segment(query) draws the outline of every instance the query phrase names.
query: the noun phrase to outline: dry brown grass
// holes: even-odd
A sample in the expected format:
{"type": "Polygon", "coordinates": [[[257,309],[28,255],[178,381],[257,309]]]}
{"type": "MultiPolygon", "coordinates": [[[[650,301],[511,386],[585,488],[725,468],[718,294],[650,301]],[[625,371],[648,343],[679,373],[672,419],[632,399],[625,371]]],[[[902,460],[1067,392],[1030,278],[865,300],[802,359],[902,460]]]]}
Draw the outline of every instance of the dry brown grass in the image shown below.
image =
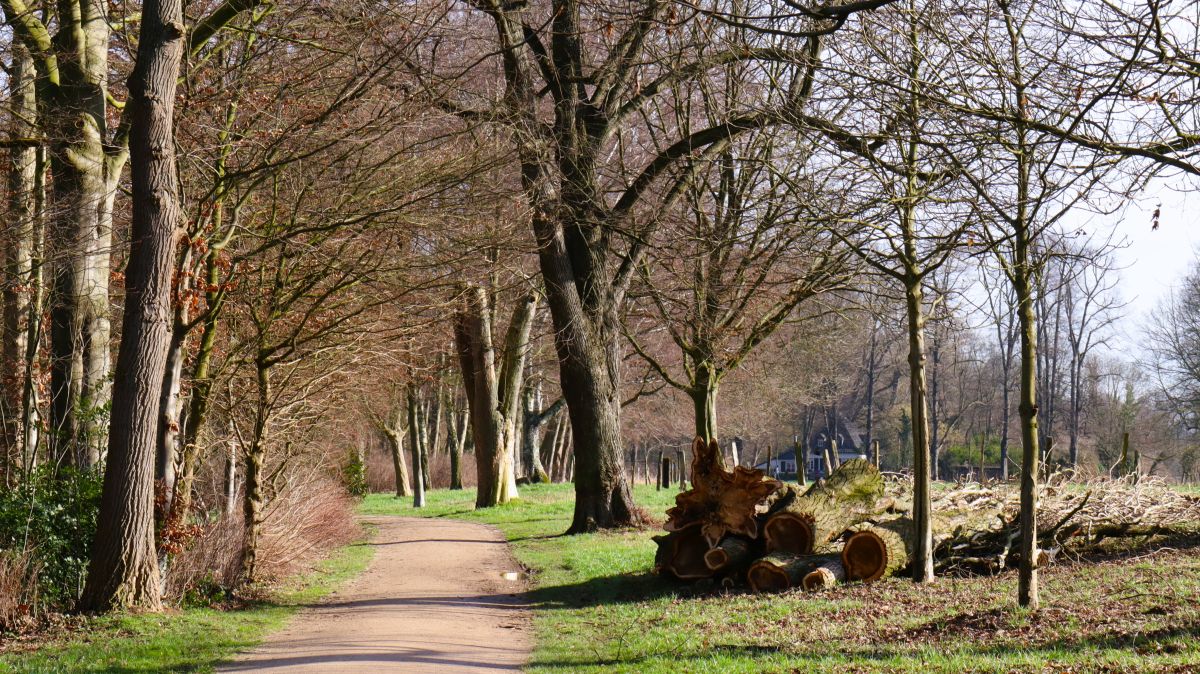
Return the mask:
{"type": "MultiPolygon", "coordinates": [[[[367,482],[371,493],[390,493],[395,491],[395,478],[393,462],[389,452],[379,447],[368,452],[366,462],[367,482]]],[[[444,489],[450,487],[450,456],[444,452],[430,457],[430,476],[433,489],[444,489]]],[[[474,453],[463,454],[461,468],[464,487],[474,487],[476,483],[476,469],[474,453]]],[[[411,458],[406,455],[406,461],[411,458]]]]}
{"type": "MultiPolygon", "coordinates": [[[[339,483],[332,479],[323,477],[287,486],[267,507],[258,559],[264,579],[277,579],[304,570],[330,550],[350,542],[360,533],[354,519],[354,502],[339,483]]],[[[208,585],[228,588],[238,584],[239,566],[245,529],[242,513],[236,512],[209,523],[187,549],[172,559],[166,586],[167,597],[177,600],[192,588],[208,585]]]]}
{"type": "Polygon", "coordinates": [[[15,630],[23,624],[34,622],[37,610],[37,600],[36,591],[39,568],[33,554],[28,551],[0,551],[0,632],[15,630]]]}

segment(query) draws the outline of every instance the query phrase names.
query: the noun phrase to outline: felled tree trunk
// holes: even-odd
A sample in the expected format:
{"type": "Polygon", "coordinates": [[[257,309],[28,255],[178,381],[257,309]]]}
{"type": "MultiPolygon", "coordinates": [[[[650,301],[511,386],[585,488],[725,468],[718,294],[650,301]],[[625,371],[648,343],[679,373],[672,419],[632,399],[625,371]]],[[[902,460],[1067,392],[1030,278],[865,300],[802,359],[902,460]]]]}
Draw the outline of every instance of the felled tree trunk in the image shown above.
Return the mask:
{"type": "Polygon", "coordinates": [[[810,592],[833,587],[846,580],[846,571],[841,559],[835,558],[823,562],[803,577],[801,584],[804,589],[810,592]]]}
{"type": "Polygon", "coordinates": [[[752,590],[757,593],[781,592],[792,588],[801,586],[805,577],[820,565],[837,559],[836,555],[800,555],[789,553],[772,553],[753,563],[747,572],[747,580],[752,590]]]}
{"type": "Polygon", "coordinates": [[[707,551],[704,555],[704,562],[707,567],[714,572],[718,572],[739,569],[752,561],[756,542],[748,538],[737,536],[727,536],[717,546],[707,551]]]}
{"type": "Polygon", "coordinates": [[[681,580],[693,580],[712,577],[716,571],[706,564],[706,555],[711,549],[703,534],[701,523],[694,523],[677,531],[653,537],[658,547],[655,558],[654,572],[661,574],[669,574],[681,580]]]}
{"type": "Polygon", "coordinates": [[[847,579],[870,582],[894,573],[906,566],[910,558],[912,546],[912,524],[910,519],[904,518],[885,523],[863,527],[848,538],[842,550],[841,559],[847,579]]]}
{"type": "Polygon", "coordinates": [[[703,534],[711,547],[716,546],[727,533],[757,539],[759,531],[756,517],[758,505],[782,486],[779,481],[765,477],[763,471],[736,466],[732,472],[724,469],[719,447],[715,440],[707,443],[697,436],[693,444],[692,480],[693,488],[676,496],[676,506],[667,511],[668,520],[664,527],[667,531],[678,531],[695,523],[701,523],[703,534]]]}
{"type": "Polygon", "coordinates": [[[843,464],[826,481],[815,483],[805,494],[797,496],[794,489],[780,498],[770,507],[763,530],[766,548],[770,552],[787,552],[795,554],[810,554],[821,549],[842,532],[874,513],[876,505],[883,495],[882,479],[877,469],[864,459],[854,459],[843,464]]]}

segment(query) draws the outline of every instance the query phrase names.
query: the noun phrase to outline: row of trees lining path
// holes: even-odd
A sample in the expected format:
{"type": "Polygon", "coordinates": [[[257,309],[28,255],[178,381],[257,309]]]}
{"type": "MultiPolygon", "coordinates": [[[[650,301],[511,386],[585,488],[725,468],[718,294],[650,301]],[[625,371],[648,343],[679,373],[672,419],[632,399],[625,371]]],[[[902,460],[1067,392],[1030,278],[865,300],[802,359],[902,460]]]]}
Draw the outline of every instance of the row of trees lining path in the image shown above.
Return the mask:
{"type": "MultiPolygon", "coordinates": [[[[546,5],[470,0],[467,12],[446,12],[441,31],[483,19],[492,30],[450,58],[421,44],[381,55],[362,70],[405,72],[408,86],[467,135],[487,130],[510,145],[517,160],[504,168],[527,208],[572,436],[576,498],[569,534],[634,524],[640,517],[626,478],[621,440],[622,344],[642,338],[625,318],[634,303],[648,320],[695,327],[671,330],[687,376],[679,378],[637,346],[664,379],[693,398],[698,436],[716,438],[716,397],[721,379],[807,300],[846,285],[845,265],[857,258],[902,286],[907,309],[918,540],[916,580],[928,580],[930,439],[922,288],[948,257],[974,244],[1000,267],[1015,296],[1019,350],[1023,533],[1019,602],[1037,606],[1033,513],[1039,459],[1036,302],[1045,230],[1096,188],[1127,192],[1164,167],[1200,175],[1189,155],[1200,139],[1180,130],[1166,95],[1153,137],[1123,136],[1122,102],[1148,96],[1133,83],[1152,78],[1166,88],[1194,84],[1195,66],[1163,31],[1157,13],[1101,15],[1085,26],[1062,26],[1069,8],[1017,6],[1005,0],[964,8],[889,0],[752,8],[736,0],[703,7],[655,0],[631,11],[612,12],[575,0],[553,0],[546,5]],[[738,189],[735,164],[759,164],[786,196],[812,177],[774,169],[781,145],[742,143],[769,128],[824,144],[847,173],[840,198],[771,220],[746,218],[748,195],[738,189]],[[690,206],[709,259],[688,299],[630,295],[654,280],[649,241],[680,206],[690,206]],[[889,44],[872,43],[904,73],[854,73],[876,78],[879,97],[842,96],[849,107],[831,110],[824,97],[844,94],[829,75],[853,62],[831,39],[855,20],[881,29],[889,44]],[[724,242],[749,224],[814,223],[835,200],[841,208],[825,227],[738,254],[774,262],[745,277],[724,242]],[[1065,86],[1078,78],[1072,48],[1096,57],[1074,97],[1035,94],[1037,79],[1065,86]],[[720,309],[746,305],[766,281],[790,288],[743,325],[746,314],[720,309]],[[977,17],[986,39],[955,34],[945,16],[977,17]],[[801,245],[820,254],[783,282],[776,272],[797,269],[786,253],[801,245]],[[932,213],[926,206],[970,202],[968,213],[932,213]],[[876,183],[887,199],[854,200],[865,183],[876,183]],[[474,89],[498,67],[502,91],[474,89]],[[962,71],[951,55],[983,45],[962,71]],[[704,114],[689,114],[683,101],[702,100],[704,114]],[[709,222],[712,200],[728,208],[709,222]],[[1134,166],[1129,175],[1114,178],[1115,166],[1134,166]]],[[[51,23],[19,0],[0,0],[7,21],[23,48],[13,69],[18,83],[33,72],[36,132],[46,139],[53,182],[47,242],[58,248],[50,286],[50,435],[52,455],[84,469],[104,464],[104,492],[82,609],[162,608],[155,528],[171,515],[156,509],[155,479],[165,480],[183,451],[182,510],[187,513],[192,429],[177,422],[181,326],[205,328],[221,303],[221,283],[204,283],[210,311],[200,322],[182,318],[173,293],[185,223],[176,153],[175,101],[185,61],[207,54],[225,26],[262,8],[258,0],[226,0],[188,26],[180,0],[146,0],[126,104],[113,107],[107,85],[111,29],[103,7],[84,0],[66,0],[51,23]],[[120,347],[109,401],[108,258],[115,196],[125,163],[131,167],[132,219],[120,347]],[[112,402],[109,428],[97,429],[87,411],[112,402]],[[120,109],[119,123],[109,131],[110,108],[120,109]]],[[[504,501],[516,486],[510,483],[530,327],[537,301],[524,295],[514,309],[498,368],[492,334],[496,305],[479,288],[465,288],[455,333],[476,449],[481,451],[480,507],[504,501]]],[[[257,404],[246,478],[246,574],[256,576],[255,539],[262,520],[264,446],[278,368],[319,350],[277,320],[279,305],[250,315],[257,404]]],[[[274,276],[259,274],[279,302],[329,297],[364,280],[321,266],[281,244],[274,276]]],[[[344,323],[313,308],[298,324],[334,332],[344,323]]],[[[359,262],[372,259],[369,245],[334,240],[330,247],[359,262]]],[[[330,109],[355,98],[362,82],[352,78],[330,109]]],[[[426,470],[414,440],[413,473],[426,470]]],[[[210,281],[220,274],[211,254],[205,258],[210,281]]],[[[13,139],[13,146],[42,145],[39,139],[13,139]]],[[[385,304],[366,300],[357,313],[385,304]]],[[[202,423],[203,408],[186,423],[202,423]]]]}

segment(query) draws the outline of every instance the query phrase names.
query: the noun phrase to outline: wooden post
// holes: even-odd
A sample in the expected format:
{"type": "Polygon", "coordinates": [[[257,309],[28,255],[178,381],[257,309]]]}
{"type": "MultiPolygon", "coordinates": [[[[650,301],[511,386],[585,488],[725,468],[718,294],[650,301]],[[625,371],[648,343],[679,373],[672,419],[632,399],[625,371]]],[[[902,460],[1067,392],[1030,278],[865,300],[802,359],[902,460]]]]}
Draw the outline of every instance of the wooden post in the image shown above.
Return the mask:
{"type": "Polygon", "coordinates": [[[880,454],[880,442],[877,438],[872,441],[872,445],[873,461],[876,469],[879,469],[881,461],[880,454]]]}
{"type": "Polygon", "coordinates": [[[807,442],[801,442],[797,440],[794,447],[797,460],[797,473],[798,483],[803,487],[807,482],[807,442]]]}
{"type": "Polygon", "coordinates": [[[1123,433],[1121,457],[1120,460],[1120,474],[1128,474],[1129,470],[1128,466],[1129,444],[1129,432],[1123,433]]]}
{"type": "Polygon", "coordinates": [[[979,483],[982,485],[985,481],[986,477],[985,472],[985,446],[986,438],[981,436],[980,445],[979,476],[979,483]]]}

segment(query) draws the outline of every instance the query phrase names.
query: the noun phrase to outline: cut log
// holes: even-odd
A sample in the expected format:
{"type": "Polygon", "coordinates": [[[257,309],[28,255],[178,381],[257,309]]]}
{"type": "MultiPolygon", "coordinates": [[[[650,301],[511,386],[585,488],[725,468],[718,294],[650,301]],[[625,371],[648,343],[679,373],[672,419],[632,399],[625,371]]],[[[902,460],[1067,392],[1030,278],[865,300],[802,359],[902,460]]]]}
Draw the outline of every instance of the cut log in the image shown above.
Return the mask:
{"type": "Polygon", "coordinates": [[[707,551],[704,556],[704,561],[707,567],[714,572],[736,569],[743,567],[753,559],[753,551],[754,543],[749,539],[738,536],[728,536],[720,542],[718,546],[707,551]]]}
{"type": "Polygon", "coordinates": [[[833,558],[821,564],[804,576],[802,580],[802,587],[807,591],[815,591],[830,588],[846,580],[846,571],[841,559],[833,558]]]}
{"type": "Polygon", "coordinates": [[[866,582],[871,582],[887,575],[891,575],[906,566],[911,555],[912,529],[911,520],[903,518],[875,525],[864,526],[853,533],[846,541],[841,553],[841,560],[848,579],[866,582]]]}
{"type": "Polygon", "coordinates": [[[694,580],[711,577],[715,572],[705,564],[705,554],[711,549],[702,533],[702,527],[699,522],[678,531],[653,537],[658,546],[655,558],[654,572],[660,574],[668,574],[682,580],[694,580]]]}
{"type": "Polygon", "coordinates": [[[802,495],[796,495],[795,490],[776,499],[770,506],[763,530],[767,552],[789,552],[795,554],[809,554],[826,549],[831,541],[848,528],[877,512],[883,500],[883,482],[878,470],[865,460],[855,459],[845,463],[826,480],[816,483],[802,495]]]}
{"type": "Polygon", "coordinates": [[[806,575],[822,564],[837,559],[837,555],[799,555],[787,553],[773,553],[753,563],[747,572],[747,579],[752,591],[759,593],[781,592],[796,587],[800,587],[806,575]]]}
{"type": "Polygon", "coordinates": [[[664,527],[668,532],[677,532],[698,522],[710,549],[714,547],[728,534],[757,538],[759,534],[759,525],[756,518],[761,503],[782,486],[781,482],[766,477],[763,471],[737,466],[731,472],[724,469],[719,448],[715,441],[707,444],[698,436],[693,443],[692,482],[693,488],[676,496],[676,505],[667,511],[668,519],[664,527]]]}

